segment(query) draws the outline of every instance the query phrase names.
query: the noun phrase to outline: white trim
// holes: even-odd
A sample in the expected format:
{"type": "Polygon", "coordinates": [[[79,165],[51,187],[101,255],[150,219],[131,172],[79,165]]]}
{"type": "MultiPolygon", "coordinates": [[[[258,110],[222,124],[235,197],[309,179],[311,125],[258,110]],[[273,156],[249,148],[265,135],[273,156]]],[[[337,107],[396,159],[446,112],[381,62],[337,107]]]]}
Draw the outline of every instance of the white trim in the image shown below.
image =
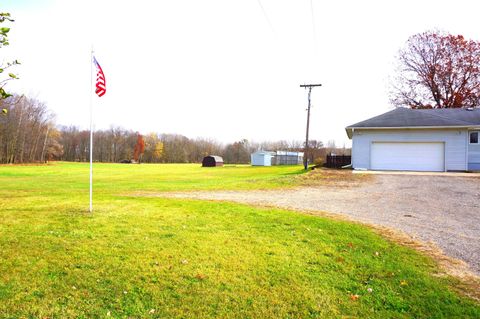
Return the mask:
{"type": "Polygon", "coordinates": [[[476,130],[480,130],[480,125],[463,125],[461,126],[412,126],[390,127],[346,127],[345,129],[349,138],[352,139],[355,130],[359,132],[363,130],[413,130],[417,129],[421,130],[425,130],[432,129],[430,130],[449,129],[453,129],[451,130],[457,129],[476,130]]]}
{"type": "Polygon", "coordinates": [[[480,125],[464,125],[460,126],[411,126],[389,127],[348,127],[345,129],[354,129],[358,130],[369,129],[377,130],[378,129],[382,130],[395,129],[395,130],[402,129],[453,129],[464,128],[474,130],[478,130],[480,129],[480,125]]]}
{"type": "Polygon", "coordinates": [[[480,143],[480,131],[478,130],[469,130],[468,133],[468,144],[471,145],[479,145],[480,143]],[[471,133],[477,133],[477,143],[471,143],[470,136],[471,133]]]}
{"type": "Polygon", "coordinates": [[[469,135],[469,131],[467,131],[466,138],[466,143],[465,160],[465,171],[468,171],[468,167],[469,159],[468,161],[469,155],[469,144],[470,146],[469,140],[470,136],[469,135]]]}

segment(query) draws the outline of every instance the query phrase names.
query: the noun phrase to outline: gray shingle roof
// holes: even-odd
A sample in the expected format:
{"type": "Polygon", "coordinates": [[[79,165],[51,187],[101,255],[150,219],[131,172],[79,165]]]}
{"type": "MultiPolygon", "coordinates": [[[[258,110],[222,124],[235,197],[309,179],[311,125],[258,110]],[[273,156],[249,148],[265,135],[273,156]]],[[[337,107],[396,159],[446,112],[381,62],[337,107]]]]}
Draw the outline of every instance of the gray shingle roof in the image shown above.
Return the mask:
{"type": "Polygon", "coordinates": [[[480,125],[480,108],[470,109],[471,110],[463,109],[435,109],[427,110],[429,109],[421,110],[417,110],[423,113],[428,114],[434,115],[438,117],[444,117],[458,120],[466,122],[471,125],[480,125]]]}
{"type": "Polygon", "coordinates": [[[416,127],[449,127],[447,126],[461,127],[480,126],[480,108],[476,108],[472,110],[462,109],[417,109],[397,108],[393,110],[372,118],[357,123],[346,127],[347,133],[351,138],[351,132],[353,128],[399,128],[403,127],[407,128],[416,127]]]}
{"type": "Polygon", "coordinates": [[[459,126],[480,125],[480,109],[474,109],[470,111],[465,109],[418,109],[396,108],[396,109],[380,115],[352,125],[347,126],[351,128],[380,127],[404,127],[427,126],[459,126]]]}

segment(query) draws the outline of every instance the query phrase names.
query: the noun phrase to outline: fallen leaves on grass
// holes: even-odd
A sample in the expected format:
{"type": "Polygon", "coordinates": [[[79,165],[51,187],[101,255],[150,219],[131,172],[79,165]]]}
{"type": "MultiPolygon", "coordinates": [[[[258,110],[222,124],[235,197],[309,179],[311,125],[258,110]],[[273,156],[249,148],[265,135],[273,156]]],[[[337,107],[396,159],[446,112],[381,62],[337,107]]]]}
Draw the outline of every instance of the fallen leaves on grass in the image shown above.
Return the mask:
{"type": "Polygon", "coordinates": [[[208,277],[206,275],[198,273],[198,275],[197,273],[194,277],[199,280],[204,280],[208,277]]]}

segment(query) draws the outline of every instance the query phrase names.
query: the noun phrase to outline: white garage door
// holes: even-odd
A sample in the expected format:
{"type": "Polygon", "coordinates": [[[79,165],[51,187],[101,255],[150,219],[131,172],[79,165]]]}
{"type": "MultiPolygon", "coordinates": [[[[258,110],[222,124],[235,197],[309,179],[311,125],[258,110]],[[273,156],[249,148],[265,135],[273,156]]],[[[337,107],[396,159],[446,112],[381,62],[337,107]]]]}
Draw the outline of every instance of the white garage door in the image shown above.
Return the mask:
{"type": "Polygon", "coordinates": [[[444,171],[445,167],[445,158],[444,143],[420,143],[414,142],[410,143],[402,142],[373,142],[371,146],[371,169],[378,170],[397,170],[420,171],[444,171]]]}

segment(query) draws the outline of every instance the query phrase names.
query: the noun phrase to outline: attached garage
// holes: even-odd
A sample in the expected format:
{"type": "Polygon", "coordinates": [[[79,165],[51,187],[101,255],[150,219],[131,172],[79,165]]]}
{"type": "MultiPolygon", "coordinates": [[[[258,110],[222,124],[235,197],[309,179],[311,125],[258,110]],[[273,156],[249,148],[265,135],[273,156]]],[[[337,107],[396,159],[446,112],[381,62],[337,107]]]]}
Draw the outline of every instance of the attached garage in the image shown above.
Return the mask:
{"type": "Polygon", "coordinates": [[[347,136],[352,140],[352,168],[360,170],[429,171],[457,171],[480,170],[480,153],[480,146],[478,135],[480,131],[480,108],[468,109],[417,109],[397,108],[391,111],[355,124],[346,127],[347,136]]]}
{"type": "Polygon", "coordinates": [[[372,142],[370,158],[371,162],[370,167],[374,170],[391,170],[414,171],[445,171],[445,148],[443,142],[431,142],[427,143],[419,142],[372,142]]]}

